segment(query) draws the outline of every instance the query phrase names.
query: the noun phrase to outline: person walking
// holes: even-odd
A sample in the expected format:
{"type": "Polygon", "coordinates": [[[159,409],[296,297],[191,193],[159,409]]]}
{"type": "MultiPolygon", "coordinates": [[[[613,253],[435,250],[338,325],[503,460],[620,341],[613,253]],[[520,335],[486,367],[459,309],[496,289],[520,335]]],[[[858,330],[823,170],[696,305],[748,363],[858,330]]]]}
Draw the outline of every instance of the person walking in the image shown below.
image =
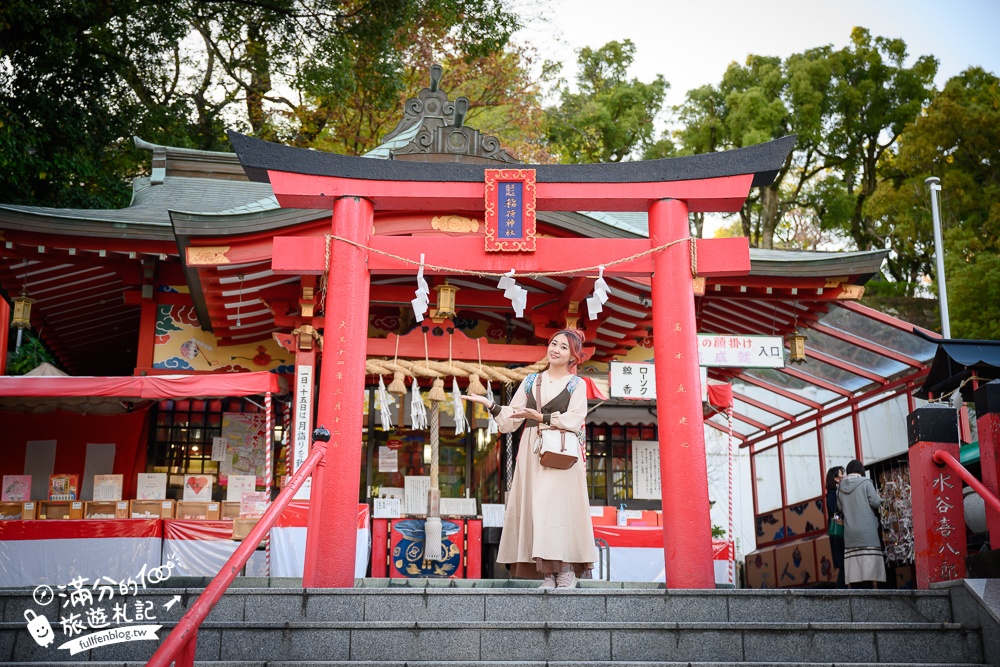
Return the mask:
{"type": "Polygon", "coordinates": [[[864,466],[859,460],[852,460],[846,467],[847,476],[840,481],[837,493],[838,507],[844,519],[844,558],[845,580],[849,587],[862,582],[872,582],[872,587],[877,588],[878,582],[886,582],[886,573],[884,559],[878,532],[878,510],[882,501],[872,481],[864,475],[864,466]]]}

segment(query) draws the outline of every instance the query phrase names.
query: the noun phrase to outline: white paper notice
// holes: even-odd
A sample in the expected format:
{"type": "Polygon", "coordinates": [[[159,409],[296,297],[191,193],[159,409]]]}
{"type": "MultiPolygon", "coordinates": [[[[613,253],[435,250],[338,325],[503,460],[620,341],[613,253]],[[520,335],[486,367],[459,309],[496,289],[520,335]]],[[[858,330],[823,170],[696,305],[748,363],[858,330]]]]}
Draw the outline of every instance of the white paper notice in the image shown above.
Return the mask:
{"type": "Polygon", "coordinates": [[[398,452],[386,446],[379,447],[378,466],[379,472],[388,473],[398,472],[398,452]]]}
{"type": "Polygon", "coordinates": [[[483,527],[493,527],[502,528],[504,523],[505,513],[505,505],[501,504],[489,504],[485,503],[482,505],[483,519],[483,527]]]}
{"type": "Polygon", "coordinates": [[[111,474],[107,475],[95,475],[93,485],[93,500],[98,501],[120,501],[122,496],[123,484],[123,475],[118,475],[111,474]]]}
{"type": "Polygon", "coordinates": [[[251,475],[230,475],[228,478],[226,502],[242,502],[243,493],[256,491],[255,476],[251,475]]]}
{"type": "Polygon", "coordinates": [[[139,473],[137,476],[137,487],[136,498],[140,500],[162,500],[166,498],[167,473],[139,473]]]}
{"type": "Polygon", "coordinates": [[[441,516],[475,516],[477,513],[477,504],[475,498],[440,498],[440,503],[439,508],[441,516]]]}
{"type": "Polygon", "coordinates": [[[222,461],[225,455],[228,442],[227,438],[219,436],[215,436],[212,440],[211,461],[222,461]]]}
{"type": "Polygon", "coordinates": [[[430,486],[430,476],[406,476],[404,479],[404,513],[412,515],[426,515],[428,510],[428,493],[430,486]]]}
{"type": "Polygon", "coordinates": [[[590,506],[590,517],[603,517],[605,508],[604,506],[590,506]]]}
{"type": "Polygon", "coordinates": [[[401,515],[401,500],[398,498],[376,498],[374,501],[374,518],[399,518],[401,515]]]}
{"type": "Polygon", "coordinates": [[[633,499],[661,499],[660,457],[658,441],[632,441],[633,469],[633,499]]]}

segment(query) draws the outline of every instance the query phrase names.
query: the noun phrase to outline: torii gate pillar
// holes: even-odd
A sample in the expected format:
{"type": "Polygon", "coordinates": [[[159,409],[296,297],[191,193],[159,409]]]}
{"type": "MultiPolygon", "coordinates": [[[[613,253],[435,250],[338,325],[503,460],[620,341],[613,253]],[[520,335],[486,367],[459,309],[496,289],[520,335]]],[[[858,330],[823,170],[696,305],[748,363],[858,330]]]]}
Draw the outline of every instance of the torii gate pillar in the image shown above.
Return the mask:
{"type": "MultiPolygon", "coordinates": [[[[339,243],[329,239],[329,266],[337,269],[328,276],[330,283],[325,296],[325,325],[322,350],[319,401],[316,424],[327,427],[331,434],[327,454],[314,475],[305,555],[303,588],[350,588],[354,586],[354,568],[357,533],[357,505],[362,456],[362,442],[366,347],[370,284],[366,249],[347,243],[339,243]]],[[[333,204],[332,233],[366,246],[373,224],[373,204],[365,198],[346,196],[338,199],[333,204]]]]}
{"type": "MultiPolygon", "coordinates": [[[[653,257],[654,272],[651,281],[662,504],[665,574],[666,588],[714,588],[714,568],[710,536],[711,526],[697,346],[697,331],[690,270],[690,243],[674,244],[653,257]]],[[[655,247],[689,236],[688,207],[684,200],[668,199],[652,202],[648,213],[650,242],[655,247]]]]}

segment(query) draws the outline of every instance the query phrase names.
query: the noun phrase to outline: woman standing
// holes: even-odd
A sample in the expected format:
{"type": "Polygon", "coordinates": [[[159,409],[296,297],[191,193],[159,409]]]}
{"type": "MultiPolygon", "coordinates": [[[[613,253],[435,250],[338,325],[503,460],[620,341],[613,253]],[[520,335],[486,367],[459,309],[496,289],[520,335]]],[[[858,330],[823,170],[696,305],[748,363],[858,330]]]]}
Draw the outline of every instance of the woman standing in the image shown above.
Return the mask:
{"type": "Polygon", "coordinates": [[[534,451],[540,423],[571,432],[583,432],[587,410],[586,386],[574,372],[583,360],[583,334],[576,330],[565,329],[558,332],[550,339],[547,353],[548,367],[543,373],[529,375],[520,385],[508,406],[500,406],[480,396],[462,396],[463,399],[484,405],[495,418],[502,432],[513,432],[527,419],[518,452],[518,458],[507,503],[497,562],[510,564],[511,574],[516,577],[542,579],[541,588],[574,588],[578,579],[592,570],[596,555],[583,458],[566,470],[542,466],[539,455],[534,451]]]}
{"type": "Polygon", "coordinates": [[[878,518],[876,513],[882,501],[871,480],[864,476],[864,466],[859,460],[852,460],[846,467],[847,477],[840,482],[837,494],[838,506],[844,520],[844,535],[845,553],[844,557],[845,579],[849,586],[859,582],[872,582],[872,587],[877,588],[877,582],[885,582],[886,574],[882,550],[878,532],[878,518]]]}
{"type": "MultiPolygon", "coordinates": [[[[839,510],[837,495],[838,485],[846,475],[844,467],[833,467],[828,470],[826,477],[826,502],[828,517],[828,522],[832,523],[836,519],[842,521],[842,516],[839,510]]],[[[844,566],[844,553],[845,549],[844,536],[829,534],[829,540],[831,548],[833,565],[838,570],[836,588],[846,588],[844,566]]]]}

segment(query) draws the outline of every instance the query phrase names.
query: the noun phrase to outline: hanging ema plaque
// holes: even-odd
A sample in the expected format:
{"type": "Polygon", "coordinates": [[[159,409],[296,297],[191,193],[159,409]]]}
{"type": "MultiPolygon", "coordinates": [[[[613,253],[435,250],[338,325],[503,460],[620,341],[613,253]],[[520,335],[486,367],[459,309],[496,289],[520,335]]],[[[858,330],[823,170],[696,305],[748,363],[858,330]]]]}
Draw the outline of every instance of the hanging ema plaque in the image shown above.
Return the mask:
{"type": "Polygon", "coordinates": [[[535,251],[536,213],[535,169],[486,169],[485,174],[485,251],[490,252],[531,252],[535,251]]]}

